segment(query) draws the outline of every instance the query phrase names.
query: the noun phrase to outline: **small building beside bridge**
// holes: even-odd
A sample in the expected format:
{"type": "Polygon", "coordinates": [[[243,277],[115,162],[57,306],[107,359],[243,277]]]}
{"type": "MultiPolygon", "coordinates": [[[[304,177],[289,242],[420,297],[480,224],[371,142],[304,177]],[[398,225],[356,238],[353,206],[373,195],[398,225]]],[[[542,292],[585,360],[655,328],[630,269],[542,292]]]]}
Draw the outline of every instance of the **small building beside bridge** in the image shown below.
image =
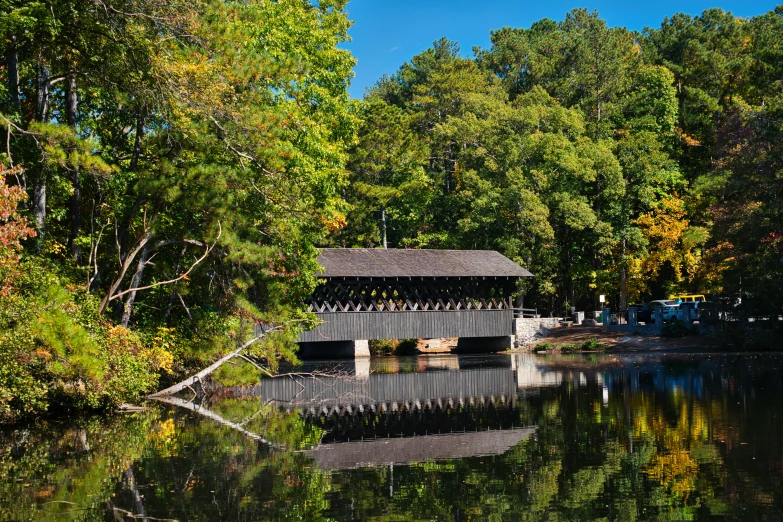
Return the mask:
{"type": "Polygon", "coordinates": [[[531,273],[496,251],[409,249],[323,249],[318,261],[325,269],[318,275],[320,282],[309,303],[309,310],[322,322],[316,327],[299,335],[302,357],[355,356],[369,355],[368,340],[391,339],[458,337],[461,347],[474,346],[479,349],[498,350],[512,347],[514,340],[514,314],[513,297],[522,278],[532,277],[531,273]]]}

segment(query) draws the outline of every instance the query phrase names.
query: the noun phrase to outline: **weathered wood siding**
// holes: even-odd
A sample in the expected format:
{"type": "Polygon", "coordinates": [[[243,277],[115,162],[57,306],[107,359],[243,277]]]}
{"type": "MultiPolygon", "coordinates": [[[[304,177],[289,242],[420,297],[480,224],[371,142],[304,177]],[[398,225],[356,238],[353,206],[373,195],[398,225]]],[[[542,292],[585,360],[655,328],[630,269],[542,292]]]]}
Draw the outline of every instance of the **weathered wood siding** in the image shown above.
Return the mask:
{"type": "Polygon", "coordinates": [[[314,329],[300,334],[298,342],[344,341],[355,340],[457,337],[496,337],[512,335],[513,310],[472,310],[466,311],[354,312],[320,313],[314,314],[324,322],[314,329]]]}
{"type": "MultiPolygon", "coordinates": [[[[349,405],[387,404],[390,409],[415,406],[409,402],[443,399],[468,400],[472,399],[480,404],[491,398],[514,401],[517,389],[515,372],[510,368],[483,368],[474,370],[444,371],[415,373],[381,374],[373,373],[366,379],[320,376],[315,379],[308,378],[304,379],[278,378],[262,379],[259,385],[249,388],[243,388],[243,393],[252,393],[260,395],[265,399],[280,402],[291,408],[312,407],[318,409],[349,405]]],[[[424,407],[419,403],[418,408],[424,407]]]]}

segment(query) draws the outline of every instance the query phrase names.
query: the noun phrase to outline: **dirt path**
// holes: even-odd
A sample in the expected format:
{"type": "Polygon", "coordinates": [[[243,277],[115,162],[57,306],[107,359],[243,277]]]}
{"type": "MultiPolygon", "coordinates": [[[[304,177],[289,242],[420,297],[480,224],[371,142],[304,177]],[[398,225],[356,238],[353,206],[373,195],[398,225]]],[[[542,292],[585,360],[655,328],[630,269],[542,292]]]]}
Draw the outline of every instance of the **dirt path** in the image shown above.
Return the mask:
{"type": "Polygon", "coordinates": [[[659,336],[652,336],[632,335],[625,332],[604,332],[601,326],[574,326],[551,329],[547,335],[526,346],[523,351],[529,351],[534,347],[548,342],[554,347],[564,344],[580,344],[594,338],[600,343],[608,347],[606,352],[647,352],[656,351],[679,352],[713,350],[719,350],[725,348],[722,344],[712,339],[700,336],[691,336],[679,338],[663,338],[659,336]]]}
{"type": "MultiPolygon", "coordinates": [[[[526,352],[541,344],[548,343],[554,347],[566,344],[582,344],[587,341],[594,338],[601,344],[607,346],[606,353],[651,352],[682,352],[705,351],[725,351],[726,346],[713,339],[700,336],[691,336],[679,338],[663,338],[659,336],[639,335],[634,335],[624,332],[604,332],[601,326],[571,326],[551,329],[546,336],[535,341],[516,351],[526,352]]],[[[422,355],[451,353],[456,346],[457,338],[443,338],[441,339],[420,339],[416,350],[422,355]]]]}
{"type": "Polygon", "coordinates": [[[457,338],[439,338],[437,339],[421,339],[418,341],[417,350],[422,354],[435,354],[450,353],[457,346],[457,338]]]}

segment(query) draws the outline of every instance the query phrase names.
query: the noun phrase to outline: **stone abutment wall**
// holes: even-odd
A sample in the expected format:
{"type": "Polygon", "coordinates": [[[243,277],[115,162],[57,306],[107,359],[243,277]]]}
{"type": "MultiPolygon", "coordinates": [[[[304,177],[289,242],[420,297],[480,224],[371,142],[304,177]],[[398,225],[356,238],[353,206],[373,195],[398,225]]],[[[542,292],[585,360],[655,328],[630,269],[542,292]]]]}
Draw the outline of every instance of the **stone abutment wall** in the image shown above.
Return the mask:
{"type": "Polygon", "coordinates": [[[527,344],[537,336],[545,336],[548,332],[551,329],[560,327],[560,322],[563,318],[515,318],[513,325],[513,334],[515,338],[515,344],[517,347],[527,344]]]}

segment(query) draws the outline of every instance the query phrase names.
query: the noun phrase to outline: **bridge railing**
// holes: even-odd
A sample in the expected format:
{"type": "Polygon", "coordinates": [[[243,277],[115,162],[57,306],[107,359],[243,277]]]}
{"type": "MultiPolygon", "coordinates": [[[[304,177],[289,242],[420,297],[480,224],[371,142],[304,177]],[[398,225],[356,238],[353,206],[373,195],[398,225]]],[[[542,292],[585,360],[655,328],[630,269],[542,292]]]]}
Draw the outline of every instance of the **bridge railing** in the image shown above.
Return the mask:
{"type": "Polygon", "coordinates": [[[538,317],[537,309],[525,308],[519,308],[515,307],[513,310],[514,314],[514,318],[534,318],[538,317]]]}

